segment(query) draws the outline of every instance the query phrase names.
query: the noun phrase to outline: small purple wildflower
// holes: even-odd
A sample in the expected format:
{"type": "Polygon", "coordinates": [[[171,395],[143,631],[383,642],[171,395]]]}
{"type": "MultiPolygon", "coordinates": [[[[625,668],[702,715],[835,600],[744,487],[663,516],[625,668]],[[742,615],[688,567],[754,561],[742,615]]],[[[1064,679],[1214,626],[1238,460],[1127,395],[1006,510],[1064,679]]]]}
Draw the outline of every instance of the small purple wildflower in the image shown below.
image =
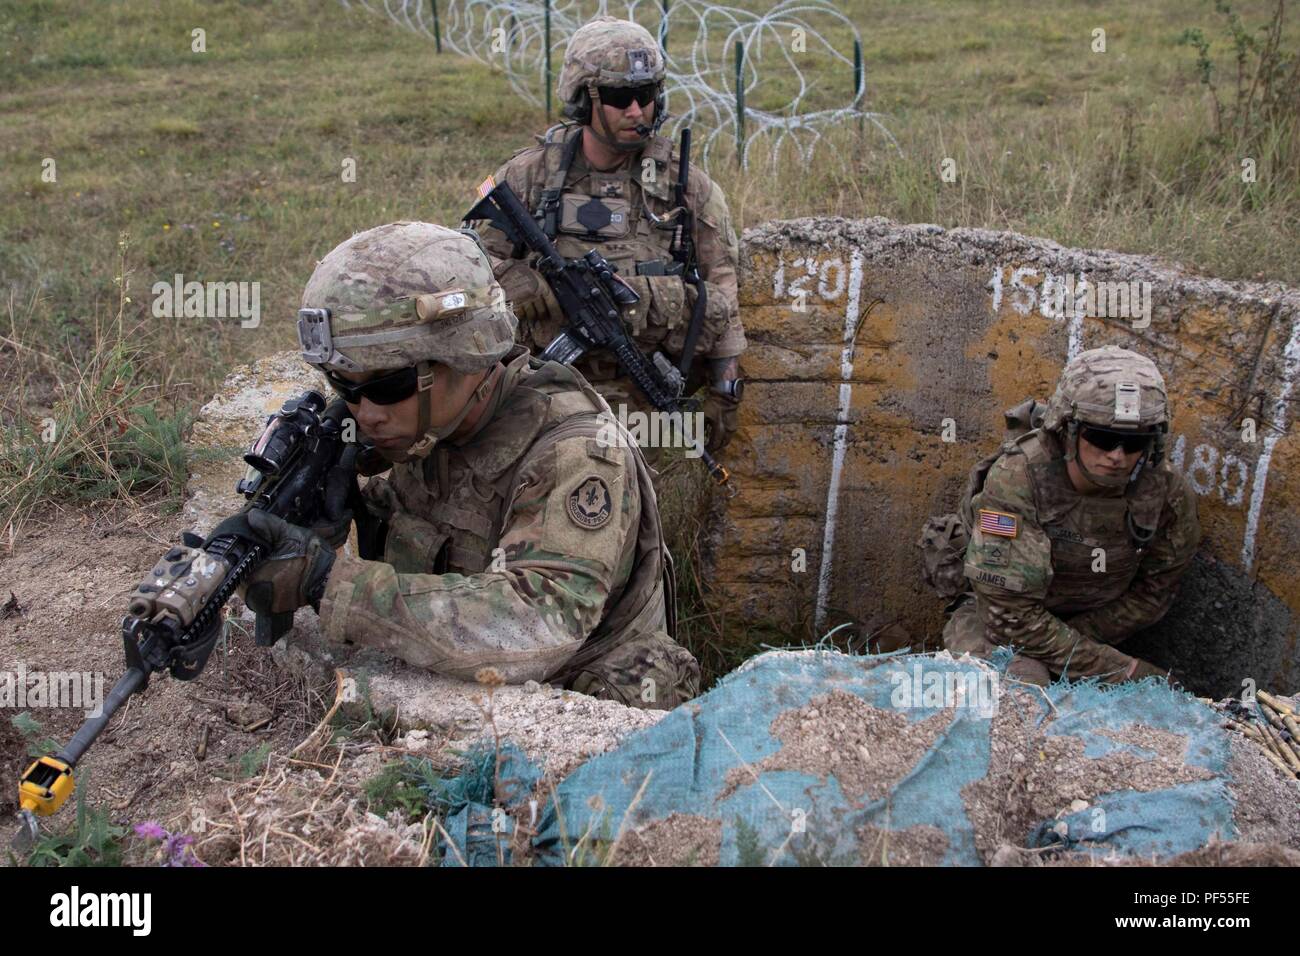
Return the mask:
{"type": "Polygon", "coordinates": [[[155,821],[148,821],[135,826],[135,833],[144,839],[165,841],[158,857],[164,861],[160,864],[165,867],[204,867],[206,864],[196,858],[190,848],[194,837],[180,833],[172,834],[155,821]]]}
{"type": "Polygon", "coordinates": [[[148,821],[136,825],[134,829],[137,836],[147,839],[165,839],[169,836],[168,831],[155,821],[148,821]]]}

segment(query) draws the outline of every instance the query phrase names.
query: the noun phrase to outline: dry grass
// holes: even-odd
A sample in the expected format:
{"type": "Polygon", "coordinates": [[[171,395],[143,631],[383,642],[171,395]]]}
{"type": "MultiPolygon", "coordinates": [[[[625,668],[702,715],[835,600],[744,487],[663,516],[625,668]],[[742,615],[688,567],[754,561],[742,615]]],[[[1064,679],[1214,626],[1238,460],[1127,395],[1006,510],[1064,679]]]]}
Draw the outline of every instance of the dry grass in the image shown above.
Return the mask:
{"type": "Polygon", "coordinates": [[[341,780],[341,770],[348,755],[348,746],[329,747],[333,762],[328,764],[296,758],[272,758],[270,767],[259,778],[226,797],[225,807],[204,812],[203,835],[194,844],[195,857],[209,865],[278,866],[425,865],[429,858],[435,833],[432,816],[418,824],[405,824],[368,813],[355,787],[341,780]]]}
{"type": "Polygon", "coordinates": [[[345,674],[336,670],[335,699],[312,731],[287,754],[269,754],[264,771],[191,812],[191,818],[202,821],[195,828],[202,834],[193,846],[196,857],[208,865],[279,866],[326,865],[423,865],[428,861],[436,831],[432,814],[417,824],[405,823],[392,814],[385,818],[369,812],[357,777],[384,746],[374,739],[335,738],[331,725],[344,700],[345,674]]]}
{"type": "Polygon", "coordinates": [[[21,319],[13,290],[9,298],[9,336],[3,338],[14,373],[0,396],[0,535],[12,543],[33,506],[48,499],[90,500],[112,498],[136,507],[170,497],[174,505],[186,477],[183,438],[189,419],[185,410],[159,417],[160,387],[141,379],[140,346],[134,343],[135,330],[128,327],[127,312],[131,304],[127,241],[119,239],[116,304],[109,314],[95,310],[89,348],[83,355],[69,351],[66,358],[55,357],[31,343],[35,299],[28,299],[21,319]],[[31,380],[43,374],[54,375],[49,407],[32,407],[31,380]]]}

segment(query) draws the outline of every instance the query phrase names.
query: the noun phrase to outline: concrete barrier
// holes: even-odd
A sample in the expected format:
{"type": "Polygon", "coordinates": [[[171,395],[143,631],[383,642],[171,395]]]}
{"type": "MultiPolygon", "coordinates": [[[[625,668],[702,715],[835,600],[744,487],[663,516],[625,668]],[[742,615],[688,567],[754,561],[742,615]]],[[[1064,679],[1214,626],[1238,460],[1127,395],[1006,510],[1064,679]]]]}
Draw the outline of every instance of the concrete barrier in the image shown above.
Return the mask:
{"type": "Polygon", "coordinates": [[[743,235],[741,305],[750,345],[743,362],[748,387],[740,434],[726,452],[743,490],[727,511],[718,541],[715,581],[732,613],[749,622],[808,623],[816,635],[843,621],[903,624],[916,640],[938,638],[942,603],[920,583],[916,540],[926,516],[953,510],[969,467],[1001,441],[1002,411],[1027,397],[1049,398],[1064,361],[1084,348],[1116,343],[1152,356],[1168,381],[1174,416],[1169,455],[1198,492],[1205,544],[1167,621],[1131,646],[1162,664],[1177,666],[1194,690],[1224,694],[1240,690],[1242,679],[1293,687],[1297,678],[1297,612],[1300,608],[1300,455],[1289,435],[1300,354],[1300,291],[1275,284],[1231,283],[1194,276],[1149,258],[1074,249],[1009,233],[896,224],[885,220],[803,219],[765,224],[743,235]]]}

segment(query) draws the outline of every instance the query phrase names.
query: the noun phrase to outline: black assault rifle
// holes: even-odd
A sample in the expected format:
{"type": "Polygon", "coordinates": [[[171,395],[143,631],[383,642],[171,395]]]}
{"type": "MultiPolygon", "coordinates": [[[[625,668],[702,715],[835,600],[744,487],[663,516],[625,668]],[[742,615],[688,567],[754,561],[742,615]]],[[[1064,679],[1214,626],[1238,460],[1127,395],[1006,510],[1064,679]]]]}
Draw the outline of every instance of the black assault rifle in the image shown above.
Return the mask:
{"type": "MultiPolygon", "coordinates": [[[[181,545],[164,554],[152,572],[158,584],[142,583],[133,595],[121,627],[127,670],[111,689],[98,715],[87,719],[68,744],[52,756],[41,757],[30,766],[20,780],[19,801],[29,832],[35,832],[34,814],[48,817],[60,808],[74,789],[73,767],[133,693],[143,690],[153,674],[167,669],[175,679],[190,681],[200,675],[222,631],[222,608],[237,588],[266,557],[264,543],[237,533],[225,533],[206,539],[185,531],[181,545]]],[[[335,467],[353,468],[359,449],[356,443],[344,440],[343,422],[349,413],[342,399],[328,404],[320,392],[306,391],[268,418],[265,428],[243,459],[250,467],[236,489],[249,500],[240,514],[258,508],[296,525],[311,526],[333,510],[337,515],[346,503],[327,499],[327,477],[335,467]]],[[[269,646],[292,627],[293,613],[258,616],[254,639],[259,646],[269,646]]],[[[356,484],[354,479],[338,490],[350,495],[356,484]]]]}
{"type": "MultiPolygon", "coordinates": [[[[493,188],[465,214],[465,221],[488,220],[500,229],[511,242],[538,255],[536,269],[549,284],[569,324],[541,353],[539,358],[571,364],[593,348],[609,349],[625,372],[657,410],[671,414],[687,411],[682,395],[685,380],[660,351],[655,353],[653,361],[645,356],[635,344],[622,320],[622,309],[639,301],[637,293],[616,275],[615,268],[594,248],[576,260],[563,257],[510,187],[504,181],[493,188]]],[[[731,474],[706,451],[701,440],[695,448],[714,480],[721,486],[727,487],[731,474]]]]}

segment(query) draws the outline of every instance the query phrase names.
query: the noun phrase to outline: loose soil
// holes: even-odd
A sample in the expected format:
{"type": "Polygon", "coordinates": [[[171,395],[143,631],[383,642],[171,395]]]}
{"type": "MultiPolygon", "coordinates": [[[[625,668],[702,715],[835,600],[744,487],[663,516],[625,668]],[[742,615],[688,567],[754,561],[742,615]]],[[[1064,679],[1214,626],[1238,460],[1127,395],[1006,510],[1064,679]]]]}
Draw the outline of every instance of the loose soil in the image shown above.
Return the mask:
{"type": "MultiPolygon", "coordinates": [[[[188,807],[259,767],[251,759],[262,752],[289,749],[307,734],[325,708],[320,691],[279,670],[270,656],[239,636],[224,650],[219,646],[200,678],[187,684],[159,674],[122,709],[76,768],[77,785],[90,805],[107,809],[112,822],[126,826],[154,819],[172,831],[189,827],[188,807]],[[197,756],[206,733],[206,751],[197,756]]],[[[0,671],[72,671],[102,674],[104,694],[125,670],[119,627],[130,591],[184,527],[179,517],[160,519],[156,513],[110,510],[52,513],[33,519],[11,554],[0,557],[0,588],[6,599],[12,590],[23,611],[0,619],[0,671]]],[[[17,779],[31,760],[27,741],[11,723],[19,709],[0,708],[0,838],[17,831],[17,779]]],[[[66,743],[85,717],[80,709],[39,708],[28,711],[41,727],[39,737],[66,743]]],[[[70,805],[47,824],[54,829],[71,825],[74,815],[70,805]]]]}

